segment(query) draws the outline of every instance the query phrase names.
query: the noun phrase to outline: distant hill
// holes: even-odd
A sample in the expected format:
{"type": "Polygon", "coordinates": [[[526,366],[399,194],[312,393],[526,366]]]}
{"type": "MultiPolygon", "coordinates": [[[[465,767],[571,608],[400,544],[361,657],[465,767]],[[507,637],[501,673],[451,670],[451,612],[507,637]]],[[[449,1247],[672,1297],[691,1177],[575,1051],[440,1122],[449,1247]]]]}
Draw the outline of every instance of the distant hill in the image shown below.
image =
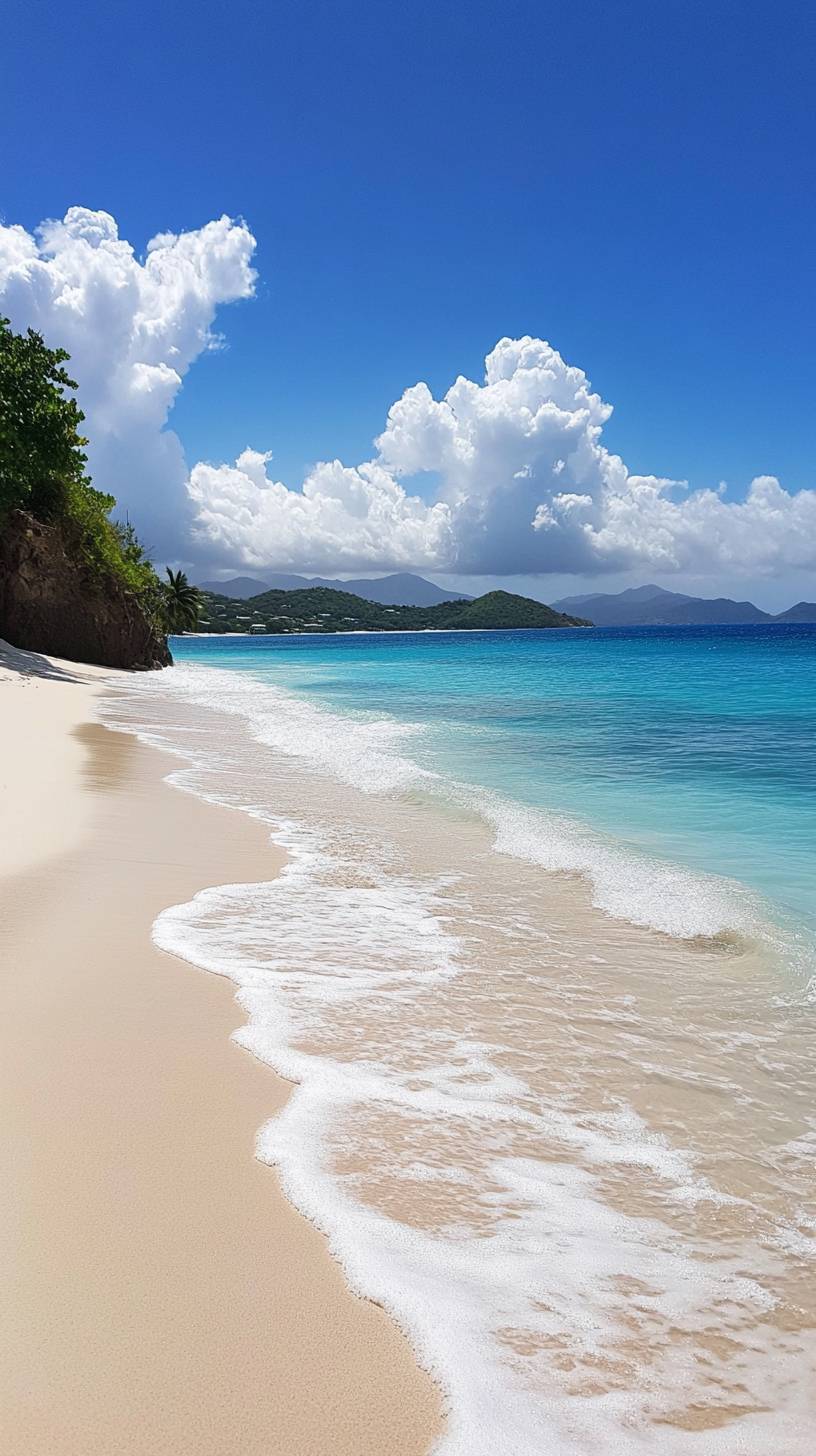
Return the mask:
{"type": "MultiPolygon", "coordinates": [[[[199,590],[225,595],[232,599],[245,599],[267,589],[269,584],[265,581],[249,577],[238,576],[221,582],[199,583],[199,590]]],[[[294,577],[293,582],[298,581],[294,577]]]]}
{"type": "Polygon", "coordinates": [[[752,624],[779,620],[748,602],[736,602],[728,598],[704,599],[667,591],[653,584],[613,594],[595,594],[565,598],[553,604],[555,610],[574,612],[590,618],[596,626],[752,624]]]}
{"type": "Polygon", "coordinates": [[[217,613],[208,605],[204,616],[213,623],[206,630],[246,631],[256,622],[265,623],[271,614],[291,618],[293,625],[270,628],[275,631],[299,631],[310,618],[333,623],[322,630],[338,631],[358,629],[385,630],[433,627],[444,629],[564,626],[578,624],[604,627],[710,625],[734,625],[764,623],[816,623],[816,603],[801,602],[775,617],[747,601],[739,602],[727,598],[705,599],[668,591],[652,584],[612,594],[595,593],[562,598],[551,606],[503,591],[492,592],[475,599],[446,592],[420,576],[404,573],[371,580],[341,581],[275,573],[269,587],[249,576],[203,586],[200,590],[219,604],[217,613]],[[450,620],[424,614],[442,607],[455,608],[450,620]],[[341,612],[339,598],[347,599],[341,612]]]}
{"type": "Polygon", "coordinates": [[[272,589],[245,600],[206,591],[200,621],[200,630],[219,633],[248,632],[255,634],[285,634],[315,632],[345,633],[357,631],[444,630],[580,627],[590,624],[573,616],[556,612],[538,601],[497,590],[475,599],[447,601],[430,606],[384,605],[335,588],[316,587],[289,591],[272,589]]]}
{"type": "MultiPolygon", "coordinates": [[[[648,615],[659,601],[667,608],[671,603],[677,606],[700,599],[683,594],[670,592],[651,584],[640,587],[627,589],[617,594],[594,593],[561,599],[556,606],[559,610],[592,604],[604,615],[636,616],[642,611],[648,615]]],[[[600,622],[596,625],[608,625],[600,622]]]]}
{"type": "Polygon", "coordinates": [[[673,607],[666,613],[665,620],[668,625],[703,625],[710,624],[731,625],[766,623],[774,621],[773,616],[756,607],[753,603],[746,601],[735,601],[725,598],[692,600],[679,606],[673,607]]]}
{"type": "Polygon", "coordinates": [[[784,612],[775,617],[774,620],[781,623],[811,623],[816,624],[816,603],[802,602],[796,604],[784,612]]]}
{"type": "Polygon", "coordinates": [[[338,579],[310,578],[294,574],[265,573],[263,580],[247,577],[237,577],[220,582],[214,581],[201,583],[201,590],[243,600],[271,589],[287,591],[318,588],[323,588],[352,593],[368,600],[388,605],[432,606],[445,602],[473,599],[463,593],[452,593],[421,577],[410,573],[398,573],[371,580],[357,579],[345,582],[338,579]]]}

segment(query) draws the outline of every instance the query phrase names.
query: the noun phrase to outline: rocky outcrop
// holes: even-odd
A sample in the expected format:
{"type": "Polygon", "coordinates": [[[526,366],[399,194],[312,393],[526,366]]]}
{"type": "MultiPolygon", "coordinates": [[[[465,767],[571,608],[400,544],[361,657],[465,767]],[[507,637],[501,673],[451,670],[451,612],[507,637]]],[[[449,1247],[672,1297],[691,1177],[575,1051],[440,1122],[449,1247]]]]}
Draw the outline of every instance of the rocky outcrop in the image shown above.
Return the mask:
{"type": "Polygon", "coordinates": [[[145,613],[137,597],[113,577],[89,566],[72,546],[69,530],[61,523],[43,524],[24,512],[13,512],[0,526],[0,636],[16,647],[113,668],[144,670],[166,666],[172,662],[166,639],[145,613]]]}

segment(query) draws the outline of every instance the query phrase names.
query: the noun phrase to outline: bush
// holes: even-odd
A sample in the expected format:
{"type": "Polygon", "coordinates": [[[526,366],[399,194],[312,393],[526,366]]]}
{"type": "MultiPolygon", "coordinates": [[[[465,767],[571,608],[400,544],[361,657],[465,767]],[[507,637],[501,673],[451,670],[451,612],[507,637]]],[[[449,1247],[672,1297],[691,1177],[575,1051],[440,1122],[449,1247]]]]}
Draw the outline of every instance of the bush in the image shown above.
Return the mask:
{"type": "Polygon", "coordinates": [[[43,521],[59,520],[74,539],[77,551],[91,569],[110,574],[143,599],[143,604],[156,621],[161,617],[162,595],[159,581],[129,522],[121,523],[109,519],[115,498],[94,488],[86,472],[85,438],[79,433],[84,417],[74,398],[64,392],[77,387],[63,367],[69,356],[63,349],[49,350],[40,334],[30,329],[24,334],[14,334],[6,318],[0,318],[0,522],[13,509],[23,509],[43,521]]]}
{"type": "Polygon", "coordinates": [[[29,329],[25,335],[14,334],[7,319],[0,318],[0,513],[18,506],[44,516],[60,509],[63,487],[69,482],[85,482],[85,439],[78,433],[84,417],[75,400],[62,392],[76,387],[62,366],[69,357],[65,351],[48,349],[40,335],[29,329]]]}

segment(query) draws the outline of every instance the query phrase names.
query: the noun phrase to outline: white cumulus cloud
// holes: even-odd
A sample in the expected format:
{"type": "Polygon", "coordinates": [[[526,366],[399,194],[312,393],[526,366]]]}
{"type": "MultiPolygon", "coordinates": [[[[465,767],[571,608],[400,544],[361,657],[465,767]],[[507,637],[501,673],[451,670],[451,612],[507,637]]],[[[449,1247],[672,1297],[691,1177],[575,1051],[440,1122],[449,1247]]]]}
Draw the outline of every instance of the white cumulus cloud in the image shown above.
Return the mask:
{"type": "Polygon", "coordinates": [[[503,338],[486,358],[483,383],[460,377],[439,401],[423,382],[413,386],[392,406],[371,460],[351,468],[337,461],[318,464],[298,490],[269,477],[268,456],[247,449],[233,465],[196,465],[189,486],[197,511],[197,538],[235,564],[332,570],[415,566],[466,575],[617,572],[640,568],[753,576],[816,567],[816,491],[788,494],[773,477],[757,478],[739,503],[724,499],[721,490],[687,491],[683,483],[658,476],[631,475],[622,460],[603,445],[601,435],[612,408],[594,392],[584,371],[571,366],[546,341],[503,338]],[[424,474],[433,487],[417,494],[424,474]]]}
{"type": "Polygon", "coordinates": [[[381,464],[371,461],[350,469],[337,460],[318,464],[305,480],[301,491],[294,491],[268,475],[269,455],[246,449],[232,466],[196,465],[191,472],[189,490],[198,510],[196,530],[199,541],[215,548],[222,558],[254,567],[274,565],[308,569],[364,569],[368,567],[431,566],[448,557],[454,548],[450,536],[450,510],[443,502],[429,506],[407,492],[381,464]]]}
{"type": "Polygon", "coordinates": [[[255,277],[251,264],[255,241],[246,225],[224,216],[192,232],[159,234],[149,242],[143,261],[119,235],[116,222],[108,213],[72,206],[61,221],[47,221],[32,235],[20,226],[0,226],[0,309],[17,329],[31,327],[42,333],[49,345],[67,348],[90,443],[89,466],[95,485],[116,495],[120,514],[130,513],[145,540],[157,549],[176,550],[190,512],[186,465],[181,443],[165,424],[186,372],[201,353],[218,343],[211,330],[218,305],[252,295],[255,277]]]}
{"type": "Polygon", "coordinates": [[[816,569],[816,490],[805,489],[793,494],[786,492],[774,476],[755,477],[743,501],[725,501],[721,490],[698,490],[673,499],[667,492],[673,483],[649,477],[628,476],[626,490],[614,493],[606,500],[603,518],[597,525],[586,525],[587,536],[600,560],[621,559],[627,565],[647,564],[663,570],[691,571],[702,576],[708,571],[732,575],[769,576],[789,570],[816,569]]]}
{"type": "Polygon", "coordinates": [[[423,382],[411,386],[392,406],[371,458],[361,463],[319,462],[296,488],[273,477],[270,453],[246,449],[233,464],[198,463],[189,472],[180,441],[166,424],[184,377],[196,358],[219,342],[211,331],[218,306],[253,294],[255,241],[245,223],[224,216],[192,232],[158,234],[140,259],[108,213],[73,206],[61,221],[46,222],[32,234],[19,226],[0,226],[0,308],[17,328],[32,326],[69,351],[90,441],[90,469],[98,487],[112,491],[151,547],[167,556],[258,568],[284,567],[322,571],[413,568],[482,576],[654,571],[753,577],[816,569],[816,491],[788,494],[772,476],[754,479],[742,501],[726,500],[721,489],[688,491],[682,482],[633,474],[602,442],[611,407],[593,389],[583,370],[569,365],[551,345],[537,338],[502,339],[488,355],[480,383],[460,376],[439,400],[423,382]]]}

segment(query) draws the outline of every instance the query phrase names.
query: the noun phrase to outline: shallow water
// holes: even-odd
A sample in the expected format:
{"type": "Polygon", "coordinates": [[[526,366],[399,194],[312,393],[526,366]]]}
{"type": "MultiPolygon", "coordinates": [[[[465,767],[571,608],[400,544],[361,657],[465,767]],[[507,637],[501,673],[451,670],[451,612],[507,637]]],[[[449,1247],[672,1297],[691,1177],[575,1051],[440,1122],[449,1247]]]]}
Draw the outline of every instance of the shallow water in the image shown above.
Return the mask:
{"type": "Polygon", "coordinates": [[[215,887],[158,919],[158,944],[236,981],[249,1019],[237,1038],[299,1085],[285,1112],[260,1133],[259,1155],[278,1164],[291,1198],[326,1231],[354,1286],[392,1309],[449,1394],[445,1455],[618,1452],[797,1453],[809,1450],[816,1354],[813,1003],[809,996],[813,823],[812,678],[816,634],[789,634],[778,654],[725,634],[656,647],[637,634],[551,633],[424,637],[184,641],[175,673],[145,676],[106,702],[105,718],[181,754],[180,786],[262,816],[293,855],[285,875],[270,884],[215,887]],[[693,732],[695,680],[704,728],[693,732]]]}

